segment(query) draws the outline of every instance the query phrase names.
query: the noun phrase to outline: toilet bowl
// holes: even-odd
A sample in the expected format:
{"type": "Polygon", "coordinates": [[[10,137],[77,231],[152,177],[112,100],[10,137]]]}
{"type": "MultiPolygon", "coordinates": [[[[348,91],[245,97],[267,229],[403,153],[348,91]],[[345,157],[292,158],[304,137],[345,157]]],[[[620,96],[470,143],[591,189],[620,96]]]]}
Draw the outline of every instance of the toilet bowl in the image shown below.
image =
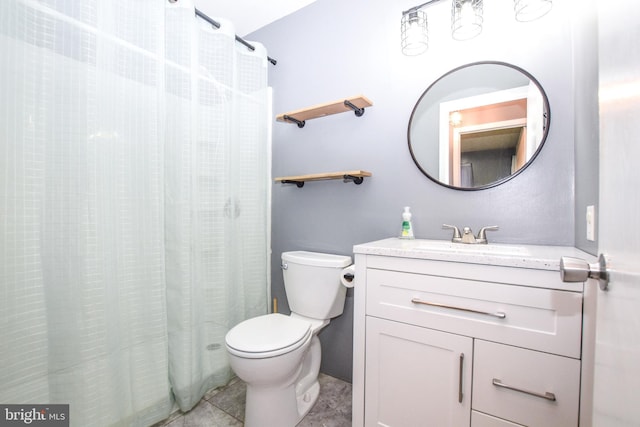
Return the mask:
{"type": "Polygon", "coordinates": [[[288,315],[276,313],[260,316],[243,321],[229,331],[225,339],[231,367],[239,378],[247,384],[245,419],[245,427],[267,426],[293,427],[307,414],[317,399],[319,392],[318,376],[321,359],[321,346],[317,334],[329,323],[330,319],[342,314],[346,290],[340,282],[340,273],[351,264],[351,258],[345,256],[298,251],[282,253],[282,265],[286,292],[292,313],[288,315]]]}

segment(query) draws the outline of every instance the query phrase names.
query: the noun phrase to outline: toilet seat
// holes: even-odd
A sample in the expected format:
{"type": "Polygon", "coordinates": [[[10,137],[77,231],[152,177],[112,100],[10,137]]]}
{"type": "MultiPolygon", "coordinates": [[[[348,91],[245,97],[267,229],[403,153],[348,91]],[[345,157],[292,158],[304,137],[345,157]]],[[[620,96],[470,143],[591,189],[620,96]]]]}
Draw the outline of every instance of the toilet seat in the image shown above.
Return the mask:
{"type": "Polygon", "coordinates": [[[225,339],[227,348],[234,355],[245,358],[265,358],[278,356],[293,351],[308,342],[312,334],[311,324],[301,319],[295,318],[277,313],[251,318],[240,323],[228,332],[225,339]]]}

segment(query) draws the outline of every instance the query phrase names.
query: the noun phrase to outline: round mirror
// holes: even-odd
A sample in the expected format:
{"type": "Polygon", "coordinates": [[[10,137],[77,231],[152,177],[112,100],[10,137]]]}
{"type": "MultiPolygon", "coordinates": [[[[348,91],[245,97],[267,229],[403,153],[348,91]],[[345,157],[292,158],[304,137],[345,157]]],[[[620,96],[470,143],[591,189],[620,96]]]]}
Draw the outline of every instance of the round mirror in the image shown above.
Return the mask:
{"type": "Polygon", "coordinates": [[[497,62],[478,62],[457,68],[447,73],[434,82],[422,95],[414,108],[409,122],[408,133],[409,148],[414,162],[427,177],[444,186],[462,190],[477,190],[493,187],[512,178],[526,168],[539,153],[548,135],[550,116],[548,99],[539,83],[527,72],[513,65],[497,62]]]}

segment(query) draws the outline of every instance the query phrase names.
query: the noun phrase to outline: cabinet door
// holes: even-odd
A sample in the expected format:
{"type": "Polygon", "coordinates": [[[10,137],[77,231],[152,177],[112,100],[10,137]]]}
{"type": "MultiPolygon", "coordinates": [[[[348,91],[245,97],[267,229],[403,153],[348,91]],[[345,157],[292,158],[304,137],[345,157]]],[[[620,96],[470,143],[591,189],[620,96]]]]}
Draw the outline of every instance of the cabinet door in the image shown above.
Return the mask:
{"type": "Polygon", "coordinates": [[[434,426],[442,427],[451,426],[470,426],[472,355],[472,339],[467,337],[367,316],[366,328],[365,426],[407,427],[434,426]]]}

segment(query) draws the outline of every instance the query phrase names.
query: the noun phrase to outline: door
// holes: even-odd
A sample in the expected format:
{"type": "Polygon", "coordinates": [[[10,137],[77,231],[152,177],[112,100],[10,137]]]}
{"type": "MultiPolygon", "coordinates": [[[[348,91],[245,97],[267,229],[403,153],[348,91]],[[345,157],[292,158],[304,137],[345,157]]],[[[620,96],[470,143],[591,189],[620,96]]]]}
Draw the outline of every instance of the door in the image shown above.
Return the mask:
{"type": "Polygon", "coordinates": [[[598,293],[595,359],[593,426],[640,426],[640,330],[640,262],[640,189],[640,129],[637,119],[640,115],[640,49],[638,45],[640,29],[636,21],[640,15],[640,3],[636,0],[600,0],[598,4],[599,46],[600,150],[599,251],[609,256],[610,276],[609,291],[598,293]]]}
{"type": "Polygon", "coordinates": [[[365,393],[366,397],[365,426],[412,427],[428,426],[448,427],[469,426],[471,407],[471,380],[473,339],[467,337],[368,316],[366,322],[366,366],[365,393]]]}

